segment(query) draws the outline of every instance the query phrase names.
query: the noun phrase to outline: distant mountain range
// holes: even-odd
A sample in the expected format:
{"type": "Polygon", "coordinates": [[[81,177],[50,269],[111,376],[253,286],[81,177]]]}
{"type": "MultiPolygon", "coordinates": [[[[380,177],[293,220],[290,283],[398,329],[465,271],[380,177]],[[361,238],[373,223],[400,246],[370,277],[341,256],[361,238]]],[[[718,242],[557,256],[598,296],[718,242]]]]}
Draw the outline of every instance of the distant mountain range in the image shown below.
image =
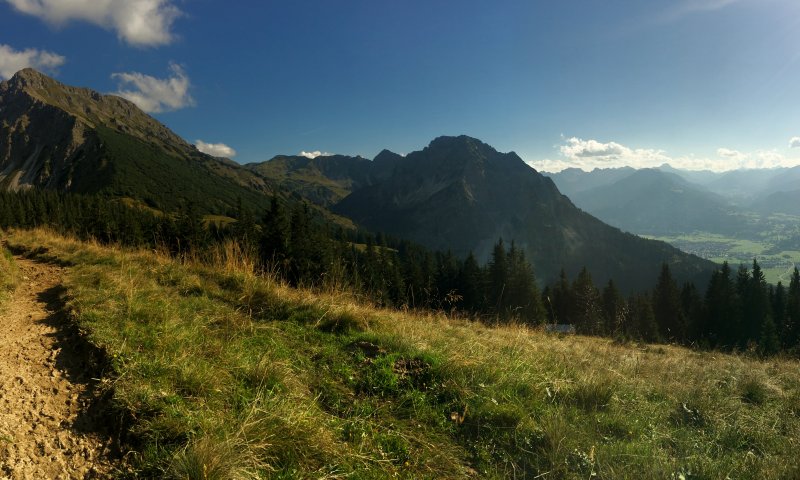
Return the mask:
{"type": "Polygon", "coordinates": [[[723,197],[688,181],[676,174],[654,169],[635,170],[627,168],[612,170],[603,170],[587,173],[569,172],[563,180],[559,174],[551,176],[560,188],[569,191],[569,195],[577,205],[606,222],[627,231],[644,234],[661,235],[690,232],[694,230],[713,231],[723,233],[735,232],[745,220],[741,216],[740,212],[723,197]],[[576,180],[582,176],[588,177],[584,183],[576,180]]]}
{"type": "Polygon", "coordinates": [[[800,167],[763,170],[741,170],[719,173],[707,171],[685,171],[665,165],[658,168],[636,170],[628,167],[612,169],[598,169],[588,172],[577,169],[569,169],[553,174],[546,174],[581,208],[614,226],[640,234],[667,235],[701,231],[725,234],[737,234],[758,228],[759,220],[753,215],[781,213],[800,215],[797,199],[800,199],[800,167]]]}
{"type": "Polygon", "coordinates": [[[629,291],[653,284],[662,261],[670,263],[677,279],[704,279],[714,265],[661,242],[646,240],[611,227],[574,206],[549,179],[529,167],[515,153],[500,153],[478,140],[467,136],[437,138],[422,150],[403,156],[385,150],[372,160],[343,156],[318,157],[280,156],[266,162],[245,165],[205,155],[124,99],[64,85],[29,68],[0,85],[0,178],[0,187],[12,190],[35,187],[129,199],[169,213],[188,201],[205,213],[224,213],[240,202],[254,209],[264,209],[271,195],[307,200],[332,218],[342,214],[365,228],[406,238],[438,250],[450,250],[462,256],[472,251],[482,260],[488,260],[492,246],[500,237],[524,249],[542,281],[554,280],[563,266],[572,277],[585,265],[600,284],[613,277],[620,287],[629,291]]]}

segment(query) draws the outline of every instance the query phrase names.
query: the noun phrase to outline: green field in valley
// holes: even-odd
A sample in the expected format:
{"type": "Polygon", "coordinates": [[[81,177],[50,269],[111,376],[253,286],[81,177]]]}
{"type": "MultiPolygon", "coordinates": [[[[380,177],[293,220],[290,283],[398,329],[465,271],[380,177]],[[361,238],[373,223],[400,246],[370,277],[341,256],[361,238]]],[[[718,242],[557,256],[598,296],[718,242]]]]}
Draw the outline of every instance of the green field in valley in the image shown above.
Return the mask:
{"type": "Polygon", "coordinates": [[[698,232],[693,234],[665,237],[646,237],[664,241],[684,251],[721,264],[726,260],[735,270],[741,263],[751,267],[754,258],[762,268],[769,283],[776,284],[780,281],[787,285],[791,273],[795,265],[800,266],[800,250],[782,250],[779,244],[767,238],[759,240],[733,238],[704,232],[698,232]]]}

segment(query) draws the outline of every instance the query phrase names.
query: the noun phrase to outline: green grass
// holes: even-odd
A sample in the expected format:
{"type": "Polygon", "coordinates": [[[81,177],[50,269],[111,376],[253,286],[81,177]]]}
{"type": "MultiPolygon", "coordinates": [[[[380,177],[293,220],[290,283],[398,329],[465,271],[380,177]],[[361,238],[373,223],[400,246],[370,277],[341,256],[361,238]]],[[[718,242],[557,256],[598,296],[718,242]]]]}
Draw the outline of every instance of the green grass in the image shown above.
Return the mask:
{"type": "Polygon", "coordinates": [[[38,232],[15,232],[10,242],[72,262],[65,284],[73,317],[90,341],[107,353],[108,367],[103,382],[112,394],[115,407],[125,413],[129,454],[119,476],[204,479],[223,478],[413,478],[676,479],[766,479],[797,478],[800,474],[796,453],[800,445],[800,370],[796,361],[778,359],[765,362],[750,358],[664,346],[613,343],[607,339],[551,336],[519,326],[492,327],[439,315],[377,310],[345,294],[298,291],[256,276],[232,259],[221,258],[216,268],[175,262],[149,253],[100,248],[38,232]]]}
{"type": "Polygon", "coordinates": [[[765,234],[764,238],[758,239],[749,239],[737,238],[703,232],[697,232],[692,234],[664,237],[647,237],[654,239],[664,241],[684,251],[695,254],[719,264],[727,261],[735,270],[741,263],[751,268],[753,259],[757,259],[769,283],[776,284],[780,281],[787,285],[794,265],[800,266],[800,252],[793,250],[783,250],[779,251],[775,248],[777,236],[765,234]]]}
{"type": "Polygon", "coordinates": [[[18,281],[18,271],[12,256],[1,244],[0,247],[0,309],[2,309],[3,305],[10,297],[18,281]]]}

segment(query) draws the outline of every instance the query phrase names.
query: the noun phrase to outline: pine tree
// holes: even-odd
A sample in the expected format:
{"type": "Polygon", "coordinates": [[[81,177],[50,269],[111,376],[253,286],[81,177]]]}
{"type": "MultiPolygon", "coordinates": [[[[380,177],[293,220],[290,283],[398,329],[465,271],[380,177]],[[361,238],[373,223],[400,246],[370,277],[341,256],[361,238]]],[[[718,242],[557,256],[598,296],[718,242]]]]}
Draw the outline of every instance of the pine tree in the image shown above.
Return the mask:
{"type": "Polygon", "coordinates": [[[233,237],[238,240],[245,250],[249,250],[253,249],[258,241],[258,233],[255,220],[252,213],[249,209],[242,207],[241,198],[237,196],[236,217],[236,221],[233,225],[232,230],[233,237]]]}
{"type": "Polygon", "coordinates": [[[769,356],[777,354],[780,350],[781,344],[775,324],[771,316],[768,315],[763,322],[759,336],[759,352],[765,356],[769,356]]]}
{"type": "Polygon", "coordinates": [[[541,303],[541,299],[532,268],[530,264],[525,257],[524,252],[516,247],[513,240],[507,258],[508,274],[508,285],[506,297],[507,301],[506,307],[510,314],[522,320],[527,323],[536,325],[542,323],[544,319],[544,309],[541,303]]]}
{"type": "Polygon", "coordinates": [[[786,340],[785,342],[788,348],[793,348],[800,345],[800,273],[796,266],[793,271],[787,295],[786,316],[786,325],[785,330],[786,340]]]}
{"type": "Polygon", "coordinates": [[[583,333],[596,334],[602,329],[602,316],[600,304],[600,296],[598,291],[594,285],[590,274],[587,269],[583,267],[572,286],[572,290],[576,301],[575,314],[575,322],[576,330],[583,333]]]}
{"type": "Polygon", "coordinates": [[[603,331],[599,333],[607,335],[622,333],[622,329],[626,319],[625,318],[626,313],[625,302],[615,285],[613,280],[609,280],[602,294],[601,308],[603,317],[603,331]]]}
{"type": "Polygon", "coordinates": [[[680,306],[680,298],[677,285],[671,275],[668,264],[663,263],[659,277],[655,288],[653,292],[653,310],[658,327],[660,336],[666,340],[682,342],[686,339],[686,325],[684,316],[680,306]]]}
{"type": "Polygon", "coordinates": [[[464,309],[476,313],[484,310],[484,294],[485,290],[484,281],[484,273],[478,264],[472,252],[471,251],[460,268],[458,281],[459,289],[462,295],[462,304],[464,309]]]}
{"type": "Polygon", "coordinates": [[[277,269],[279,274],[284,275],[288,267],[289,243],[290,236],[289,227],[289,221],[277,197],[273,196],[271,200],[270,210],[264,215],[262,232],[260,244],[260,256],[262,265],[268,268],[272,268],[277,269]]]}
{"type": "MultiPolygon", "coordinates": [[[[768,317],[770,316],[767,284],[763,272],[754,258],[752,271],[744,295],[744,338],[745,344],[751,342],[760,343],[762,333],[764,329],[768,317]]],[[[774,331],[775,327],[773,323],[772,330],[774,331]]]]}
{"type": "Polygon", "coordinates": [[[508,272],[507,255],[502,238],[495,244],[491,259],[488,265],[488,280],[489,302],[494,312],[500,315],[505,311],[506,301],[506,292],[509,270],[508,272]]]}
{"type": "Polygon", "coordinates": [[[629,335],[648,342],[654,342],[659,340],[659,336],[658,327],[652,306],[652,300],[646,295],[641,294],[633,297],[629,300],[629,305],[631,320],[631,324],[629,335]]]}
{"type": "Polygon", "coordinates": [[[690,282],[686,282],[683,287],[680,294],[682,315],[685,320],[687,333],[686,340],[697,342],[701,340],[703,336],[704,322],[703,307],[702,300],[695,285],[690,282]]]}
{"type": "Polygon", "coordinates": [[[703,338],[707,339],[712,346],[720,348],[733,348],[738,345],[741,317],[740,302],[737,290],[731,275],[731,271],[728,263],[724,262],[721,268],[713,273],[705,295],[704,308],[705,316],[703,338]]]}
{"type": "Polygon", "coordinates": [[[551,300],[552,310],[551,314],[553,323],[566,324],[575,324],[576,299],[571,285],[563,267],[560,272],[559,279],[555,286],[553,287],[551,300]]]}
{"type": "Polygon", "coordinates": [[[773,321],[778,335],[782,340],[782,345],[787,346],[783,343],[788,340],[789,333],[787,327],[787,297],[786,290],[782,282],[779,281],[777,285],[774,289],[770,286],[770,301],[773,321]]]}

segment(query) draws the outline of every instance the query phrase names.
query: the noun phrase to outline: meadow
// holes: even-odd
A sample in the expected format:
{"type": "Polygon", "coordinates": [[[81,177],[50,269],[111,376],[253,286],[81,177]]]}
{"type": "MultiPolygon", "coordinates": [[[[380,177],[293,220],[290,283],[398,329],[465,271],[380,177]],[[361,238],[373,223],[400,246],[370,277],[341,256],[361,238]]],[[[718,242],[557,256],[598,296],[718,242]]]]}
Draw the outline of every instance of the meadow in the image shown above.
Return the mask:
{"type": "Polygon", "coordinates": [[[800,477],[800,371],[797,360],[691,350],[677,346],[618,342],[601,338],[551,335],[519,324],[489,325],[452,313],[383,310],[346,292],[292,289],[268,275],[256,275],[248,257],[232,243],[219,248],[210,264],[188,259],[177,260],[159,252],[104,247],[39,231],[12,231],[6,235],[11,249],[39,261],[69,265],[63,282],[67,310],[87,341],[98,351],[97,374],[109,400],[109,421],[118,426],[125,457],[116,474],[123,478],[227,479],[232,478],[377,478],[708,479],[787,479],[800,477]]]}
{"type": "Polygon", "coordinates": [[[767,282],[774,285],[781,281],[786,286],[789,281],[791,273],[795,266],[800,266],[800,250],[792,244],[786,245],[786,237],[782,235],[766,233],[759,237],[736,237],[704,232],[696,232],[671,236],[645,236],[649,238],[664,241],[685,252],[694,254],[702,258],[721,264],[726,261],[731,265],[734,270],[740,265],[744,265],[750,268],[755,258],[764,271],[767,282]]]}

